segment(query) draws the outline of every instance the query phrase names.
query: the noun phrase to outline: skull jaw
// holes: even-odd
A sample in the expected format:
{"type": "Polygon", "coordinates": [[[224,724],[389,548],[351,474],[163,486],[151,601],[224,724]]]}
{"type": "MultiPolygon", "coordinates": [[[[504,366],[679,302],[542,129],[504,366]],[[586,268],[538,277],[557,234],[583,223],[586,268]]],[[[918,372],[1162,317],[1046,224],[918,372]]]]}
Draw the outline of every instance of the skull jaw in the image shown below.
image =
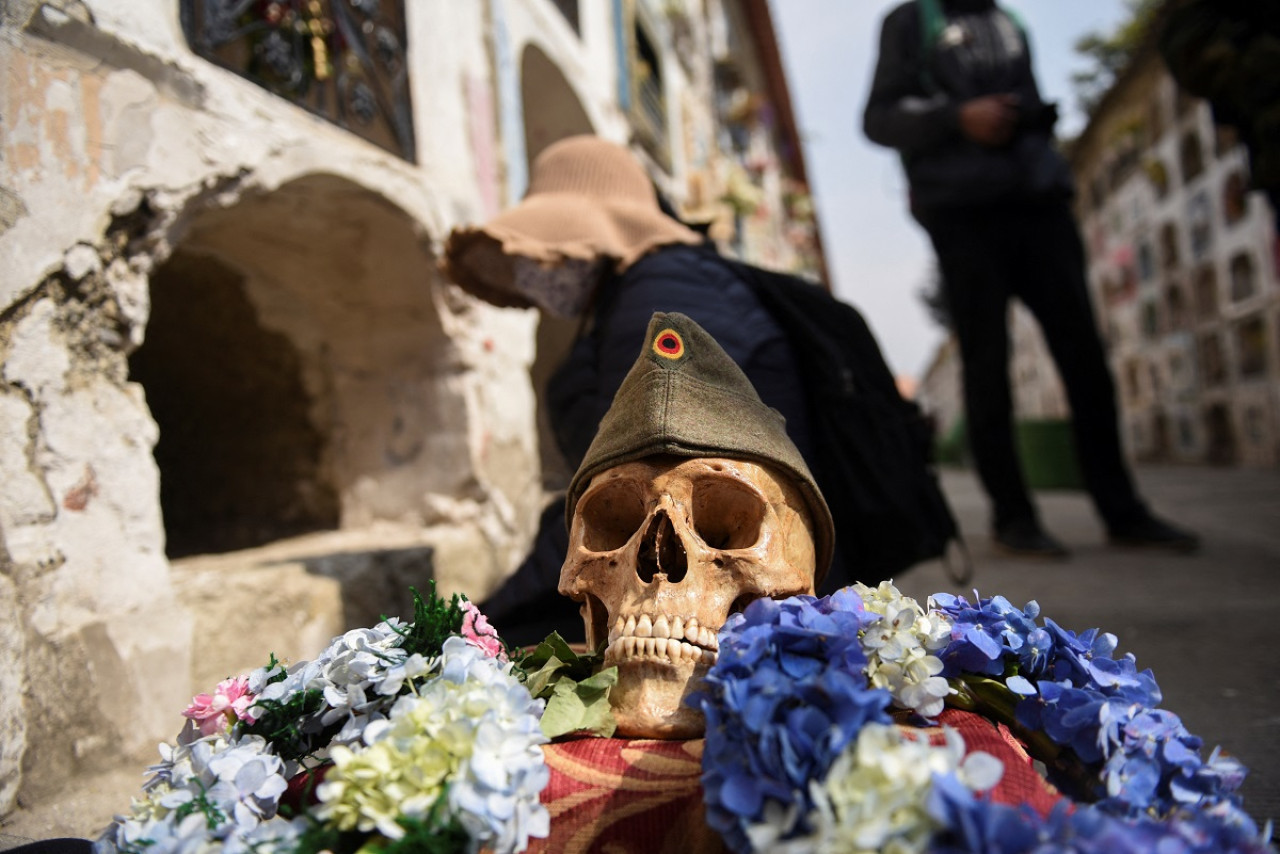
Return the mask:
{"type": "Polygon", "coordinates": [[[686,698],[698,688],[708,669],[706,664],[689,664],[684,666],[652,660],[631,660],[618,663],[619,681],[610,692],[610,701],[617,724],[617,734],[622,737],[673,740],[699,738],[705,733],[705,719],[700,711],[686,704],[686,698]]]}

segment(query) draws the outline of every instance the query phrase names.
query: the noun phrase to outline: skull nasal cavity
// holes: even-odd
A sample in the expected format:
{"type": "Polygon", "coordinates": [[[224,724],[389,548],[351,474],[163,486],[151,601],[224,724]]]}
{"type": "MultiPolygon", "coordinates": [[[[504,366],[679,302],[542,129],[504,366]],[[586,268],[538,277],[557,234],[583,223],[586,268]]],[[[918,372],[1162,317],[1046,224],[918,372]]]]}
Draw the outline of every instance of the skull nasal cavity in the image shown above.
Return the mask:
{"type": "Polygon", "coordinates": [[[637,559],[637,573],[642,581],[646,583],[652,582],[657,574],[662,574],[670,583],[679,583],[684,579],[687,569],[687,557],[685,549],[666,511],[660,509],[652,518],[642,538],[637,559]]]}

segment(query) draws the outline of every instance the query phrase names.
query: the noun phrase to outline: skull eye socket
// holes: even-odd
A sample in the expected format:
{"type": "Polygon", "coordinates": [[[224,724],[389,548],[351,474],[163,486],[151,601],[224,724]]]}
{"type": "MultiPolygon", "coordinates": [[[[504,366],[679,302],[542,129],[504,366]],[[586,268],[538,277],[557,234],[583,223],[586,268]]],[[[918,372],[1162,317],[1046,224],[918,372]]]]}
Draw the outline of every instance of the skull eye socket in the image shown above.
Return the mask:
{"type": "Polygon", "coordinates": [[[578,516],[583,526],[583,547],[594,552],[613,551],[623,547],[640,528],[646,519],[646,510],[643,497],[632,484],[616,481],[607,483],[592,491],[581,500],[578,510],[578,516]]]}
{"type": "Polygon", "coordinates": [[[754,491],[734,479],[710,478],[694,483],[692,503],[694,530],[708,547],[718,550],[731,550],[749,548],[756,545],[760,538],[766,507],[760,496],[754,491]]]}

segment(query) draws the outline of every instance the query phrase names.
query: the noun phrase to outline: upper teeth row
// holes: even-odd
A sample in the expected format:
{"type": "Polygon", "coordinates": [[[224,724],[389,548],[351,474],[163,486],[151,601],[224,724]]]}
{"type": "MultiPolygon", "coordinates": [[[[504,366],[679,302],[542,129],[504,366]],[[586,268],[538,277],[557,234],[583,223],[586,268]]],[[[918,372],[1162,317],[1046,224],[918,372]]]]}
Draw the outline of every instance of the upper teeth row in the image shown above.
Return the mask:
{"type": "Polygon", "coordinates": [[[679,616],[669,617],[664,615],[653,618],[649,615],[618,617],[609,634],[610,645],[620,637],[657,638],[669,638],[675,640],[686,640],[705,649],[718,650],[717,631],[704,626],[700,626],[696,617],[691,617],[686,620],[679,616]]]}

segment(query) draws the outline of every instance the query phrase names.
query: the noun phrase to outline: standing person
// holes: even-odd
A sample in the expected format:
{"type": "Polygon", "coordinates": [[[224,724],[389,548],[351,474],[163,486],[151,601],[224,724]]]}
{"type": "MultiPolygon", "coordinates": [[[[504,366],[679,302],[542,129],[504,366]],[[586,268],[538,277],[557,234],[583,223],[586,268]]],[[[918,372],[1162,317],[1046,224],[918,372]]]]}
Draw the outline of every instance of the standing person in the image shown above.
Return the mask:
{"type": "Polygon", "coordinates": [[[1267,194],[1277,226],[1280,230],[1280,3],[1257,0],[1174,0],[1165,7],[1159,22],[1159,49],[1172,76],[1183,89],[1210,102],[1215,123],[1235,127],[1248,152],[1252,185],[1267,194]]]}
{"type": "MultiPolygon", "coordinates": [[[[788,434],[806,459],[813,459],[807,400],[787,335],[731,266],[699,234],[662,211],[655,189],[637,158],[627,148],[591,135],[564,138],[545,149],[533,163],[529,190],[522,201],[483,224],[455,229],[445,245],[445,274],[467,290],[499,306],[533,306],[563,316],[586,315],[585,330],[547,384],[548,411],[556,442],[571,470],[577,468],[643,343],[651,316],[657,311],[684,313],[706,330],[749,378],[764,402],[784,415],[788,434]]],[[[533,549],[511,578],[482,605],[482,609],[510,641],[538,642],[553,628],[571,640],[583,634],[576,604],[558,594],[557,583],[568,545],[561,502],[552,502],[544,513],[533,549]]],[[[834,565],[829,578],[847,578],[834,565]]]]}
{"type": "Polygon", "coordinates": [[[1190,551],[1198,547],[1198,537],[1153,516],[1137,492],[1121,448],[1114,386],[1090,302],[1083,246],[1069,205],[1074,186],[1069,166],[1054,148],[1055,106],[1042,100],[1033,74],[1028,40],[1019,21],[989,0],[914,0],[895,7],[883,21],[877,65],[864,116],[864,131],[871,140],[899,151],[910,186],[910,211],[930,236],[941,269],[944,292],[960,348],[969,436],[978,474],[993,506],[992,531],[997,547],[1010,553],[1061,558],[1069,551],[1044,529],[1029,493],[1015,449],[1009,367],[1008,305],[1011,298],[1021,299],[1039,323],[1066,390],[1083,478],[1112,543],[1190,551]]]}

